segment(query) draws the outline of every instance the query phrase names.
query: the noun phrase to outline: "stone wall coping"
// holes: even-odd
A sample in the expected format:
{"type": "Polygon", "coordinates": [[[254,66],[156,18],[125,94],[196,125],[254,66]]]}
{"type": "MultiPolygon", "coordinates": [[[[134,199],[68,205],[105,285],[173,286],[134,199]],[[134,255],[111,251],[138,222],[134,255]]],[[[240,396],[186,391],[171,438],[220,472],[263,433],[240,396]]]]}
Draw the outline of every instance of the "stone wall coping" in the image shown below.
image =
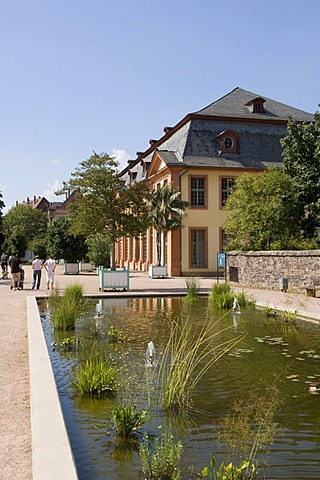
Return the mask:
{"type": "Polygon", "coordinates": [[[269,257],[273,256],[284,257],[291,257],[289,256],[295,257],[299,256],[300,257],[320,257],[320,250],[318,249],[316,250],[282,250],[276,251],[278,250],[262,251],[228,251],[227,256],[235,256],[258,257],[269,257]]]}

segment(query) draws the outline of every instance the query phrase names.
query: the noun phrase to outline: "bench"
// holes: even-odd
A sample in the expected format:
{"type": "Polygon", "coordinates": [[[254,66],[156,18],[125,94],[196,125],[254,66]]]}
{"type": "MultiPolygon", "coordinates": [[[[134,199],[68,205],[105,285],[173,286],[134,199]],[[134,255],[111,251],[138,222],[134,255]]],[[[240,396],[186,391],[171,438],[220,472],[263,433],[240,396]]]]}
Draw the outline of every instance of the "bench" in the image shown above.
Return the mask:
{"type": "Polygon", "coordinates": [[[307,296],[317,297],[317,292],[320,292],[320,278],[318,278],[314,277],[312,280],[312,284],[311,286],[305,287],[307,296]]]}

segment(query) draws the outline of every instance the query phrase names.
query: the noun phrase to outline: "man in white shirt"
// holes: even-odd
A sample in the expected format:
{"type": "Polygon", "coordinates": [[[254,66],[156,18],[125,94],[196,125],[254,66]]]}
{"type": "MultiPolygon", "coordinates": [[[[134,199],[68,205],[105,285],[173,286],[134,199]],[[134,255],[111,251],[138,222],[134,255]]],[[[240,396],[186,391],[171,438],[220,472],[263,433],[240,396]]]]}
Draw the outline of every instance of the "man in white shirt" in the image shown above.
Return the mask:
{"type": "Polygon", "coordinates": [[[37,290],[38,289],[40,288],[41,276],[41,272],[43,265],[38,255],[36,255],[35,258],[32,263],[33,275],[32,285],[32,289],[34,289],[36,285],[37,290]]]}
{"type": "Polygon", "coordinates": [[[47,287],[47,289],[53,289],[54,278],[54,274],[56,266],[56,263],[54,259],[50,256],[49,257],[46,261],[45,260],[44,267],[46,271],[47,287]]]}

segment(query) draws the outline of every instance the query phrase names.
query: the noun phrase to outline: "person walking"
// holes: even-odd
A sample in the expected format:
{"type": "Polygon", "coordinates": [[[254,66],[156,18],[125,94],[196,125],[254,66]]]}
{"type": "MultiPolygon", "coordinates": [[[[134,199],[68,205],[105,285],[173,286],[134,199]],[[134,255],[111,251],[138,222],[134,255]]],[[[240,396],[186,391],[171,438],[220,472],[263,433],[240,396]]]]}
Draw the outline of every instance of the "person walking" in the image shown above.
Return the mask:
{"type": "Polygon", "coordinates": [[[44,265],[43,265],[46,271],[47,289],[53,289],[54,279],[54,274],[56,266],[56,263],[54,259],[52,259],[52,256],[48,256],[50,257],[44,262],[44,265]]]}
{"type": "Polygon", "coordinates": [[[39,257],[39,255],[36,255],[35,258],[32,263],[33,275],[32,285],[32,289],[34,289],[36,287],[38,289],[40,288],[42,268],[43,266],[42,262],[39,257]]]}
{"type": "Polygon", "coordinates": [[[20,285],[20,272],[21,260],[18,255],[18,251],[15,251],[9,260],[9,265],[11,269],[12,278],[12,282],[11,289],[16,290],[18,289],[21,290],[20,285]]]}

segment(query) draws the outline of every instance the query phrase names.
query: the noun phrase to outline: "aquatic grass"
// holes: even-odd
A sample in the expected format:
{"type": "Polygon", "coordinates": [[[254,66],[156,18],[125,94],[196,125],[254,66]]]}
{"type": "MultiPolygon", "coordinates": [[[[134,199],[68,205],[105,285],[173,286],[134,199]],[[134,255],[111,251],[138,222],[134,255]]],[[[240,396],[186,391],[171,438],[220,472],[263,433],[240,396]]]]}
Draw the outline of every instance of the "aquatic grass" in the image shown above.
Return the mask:
{"type": "Polygon", "coordinates": [[[153,480],[181,480],[181,473],[178,466],[183,449],[183,445],[179,439],[176,443],[172,434],[161,432],[159,437],[155,439],[153,448],[151,448],[149,437],[146,433],[140,445],[139,450],[142,466],[142,470],[146,479],[153,480]]]}
{"type": "Polygon", "coordinates": [[[118,387],[117,374],[117,370],[116,366],[112,365],[110,361],[106,359],[104,355],[99,352],[94,352],[94,349],[91,354],[80,364],[75,374],[75,379],[72,383],[72,386],[82,394],[93,395],[100,395],[103,393],[111,393],[116,391],[118,387]]]}
{"type": "Polygon", "coordinates": [[[214,327],[218,326],[223,316],[217,320],[212,319],[207,315],[199,332],[195,331],[192,327],[189,315],[184,318],[182,316],[173,321],[169,339],[163,353],[162,359],[159,366],[158,379],[158,384],[161,385],[160,392],[158,396],[158,402],[167,408],[179,409],[192,407],[191,396],[192,392],[198,383],[205,374],[222,356],[228,352],[245,337],[245,333],[228,340],[224,340],[219,343],[219,337],[226,331],[232,328],[232,326],[225,327],[211,333],[214,327]]]}
{"type": "Polygon", "coordinates": [[[256,301],[249,298],[245,292],[244,291],[238,292],[240,293],[235,294],[235,297],[238,301],[240,307],[248,308],[250,309],[254,309],[256,305],[256,301]]]}
{"type": "Polygon", "coordinates": [[[55,329],[60,330],[74,330],[76,320],[79,315],[79,309],[77,305],[73,303],[69,303],[63,300],[63,297],[61,297],[59,303],[58,301],[51,310],[51,320],[55,329]]]}
{"type": "Polygon", "coordinates": [[[199,282],[199,278],[195,276],[194,276],[186,279],[185,282],[186,286],[187,294],[186,298],[189,300],[193,300],[198,298],[199,294],[200,286],[199,282]]]}
{"type": "Polygon", "coordinates": [[[244,291],[237,293],[233,291],[228,283],[217,283],[212,286],[209,296],[210,300],[214,306],[225,309],[232,309],[234,299],[236,298],[240,307],[243,307],[253,309],[255,308],[256,302],[248,297],[244,291]]]}
{"type": "Polygon", "coordinates": [[[147,420],[147,410],[139,410],[138,412],[136,406],[134,405],[123,406],[119,404],[110,412],[109,417],[109,421],[112,425],[117,435],[123,439],[132,438],[136,436],[138,430],[144,425],[147,420]]]}
{"type": "Polygon", "coordinates": [[[231,289],[230,285],[227,283],[217,283],[212,286],[209,296],[209,298],[213,305],[220,308],[231,309],[233,304],[234,296],[231,289]]]}
{"type": "Polygon", "coordinates": [[[77,284],[73,284],[66,287],[64,295],[62,295],[58,289],[53,290],[48,300],[51,312],[51,320],[55,329],[60,330],[74,330],[76,319],[80,317],[83,311],[84,306],[83,287],[77,284]]]}
{"type": "Polygon", "coordinates": [[[68,302],[74,303],[79,306],[79,307],[83,305],[84,301],[83,292],[83,285],[79,284],[71,284],[66,287],[64,294],[65,301],[68,302]]]}
{"type": "Polygon", "coordinates": [[[235,401],[229,414],[222,418],[219,428],[219,437],[221,442],[227,449],[227,455],[234,465],[245,460],[248,463],[247,468],[247,475],[242,478],[251,478],[252,471],[256,471],[258,467],[265,464],[264,460],[269,451],[270,446],[274,441],[275,435],[281,433],[281,428],[275,420],[275,416],[278,412],[279,408],[283,402],[279,390],[274,383],[269,386],[263,388],[259,387],[252,390],[246,398],[242,398],[235,401]]]}

